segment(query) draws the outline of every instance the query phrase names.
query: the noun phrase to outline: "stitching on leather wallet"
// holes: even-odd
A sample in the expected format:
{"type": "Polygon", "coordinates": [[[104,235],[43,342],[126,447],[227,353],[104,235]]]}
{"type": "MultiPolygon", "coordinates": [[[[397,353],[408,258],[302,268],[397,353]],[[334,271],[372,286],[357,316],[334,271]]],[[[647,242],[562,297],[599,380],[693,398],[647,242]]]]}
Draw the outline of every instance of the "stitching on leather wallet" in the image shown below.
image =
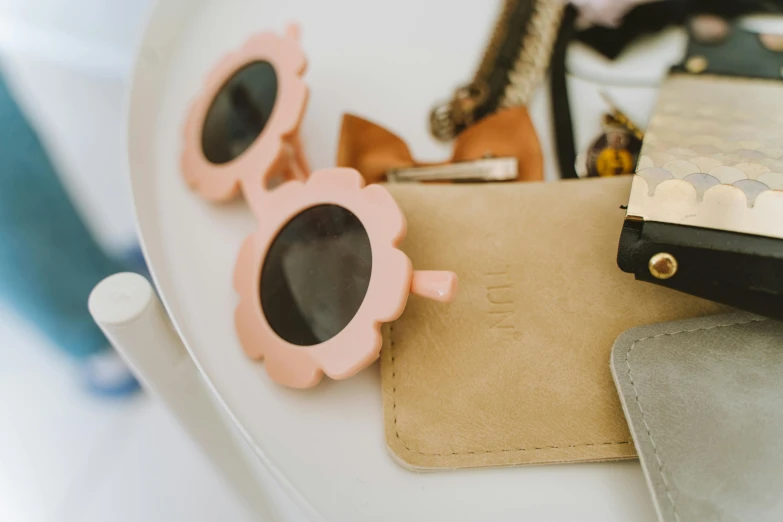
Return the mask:
{"type": "Polygon", "coordinates": [[[758,318],[740,322],[725,324],[721,324],[712,326],[666,333],[646,337],[635,340],[628,349],[625,356],[625,360],[628,371],[629,379],[635,395],[636,404],[639,411],[657,462],[658,462],[658,471],[662,479],[667,496],[672,506],[673,513],[676,521],[680,522],[680,518],[677,510],[675,501],[669,488],[669,484],[663,469],[664,465],[661,459],[656,445],[653,439],[650,426],[645,418],[645,414],[640,402],[639,392],[634,382],[629,358],[631,351],[635,348],[637,343],[652,339],[700,331],[705,331],[723,327],[736,326],[757,322],[763,322],[769,319],[758,318]]]}
{"type": "Polygon", "coordinates": [[[394,433],[396,438],[407,450],[423,456],[438,456],[479,455],[512,452],[531,451],[549,449],[563,449],[589,447],[619,445],[625,445],[632,444],[632,441],[625,441],[594,443],[584,443],[562,446],[546,446],[527,448],[516,448],[497,450],[467,451],[462,452],[440,453],[427,453],[412,448],[401,438],[398,427],[397,420],[396,385],[396,376],[393,333],[394,327],[390,325],[389,330],[390,350],[390,354],[392,369],[392,395],[393,415],[394,433]]]}

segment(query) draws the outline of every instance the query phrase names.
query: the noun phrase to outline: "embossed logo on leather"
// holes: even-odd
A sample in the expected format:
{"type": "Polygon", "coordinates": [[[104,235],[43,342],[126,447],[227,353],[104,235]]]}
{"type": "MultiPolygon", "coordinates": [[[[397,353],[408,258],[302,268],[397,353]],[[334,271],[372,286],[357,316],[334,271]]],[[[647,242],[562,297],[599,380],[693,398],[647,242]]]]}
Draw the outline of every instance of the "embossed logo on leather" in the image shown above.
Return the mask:
{"type": "Polygon", "coordinates": [[[486,298],[488,306],[489,326],[490,331],[498,335],[511,336],[516,340],[522,339],[523,335],[516,328],[516,321],[514,315],[515,304],[514,299],[514,284],[506,266],[492,268],[484,273],[484,285],[486,298]]]}

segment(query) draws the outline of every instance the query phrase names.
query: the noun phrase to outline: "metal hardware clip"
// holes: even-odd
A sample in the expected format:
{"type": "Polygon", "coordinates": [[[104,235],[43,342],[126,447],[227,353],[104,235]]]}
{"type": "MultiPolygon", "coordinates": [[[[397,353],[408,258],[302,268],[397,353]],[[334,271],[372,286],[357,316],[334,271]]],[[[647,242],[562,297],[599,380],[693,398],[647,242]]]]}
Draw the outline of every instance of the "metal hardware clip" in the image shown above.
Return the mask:
{"type": "Polygon", "coordinates": [[[398,168],[387,170],[387,182],[392,182],[421,181],[489,182],[500,181],[510,181],[518,178],[518,162],[516,157],[502,157],[500,158],[487,158],[470,161],[458,162],[442,165],[398,168]]]}

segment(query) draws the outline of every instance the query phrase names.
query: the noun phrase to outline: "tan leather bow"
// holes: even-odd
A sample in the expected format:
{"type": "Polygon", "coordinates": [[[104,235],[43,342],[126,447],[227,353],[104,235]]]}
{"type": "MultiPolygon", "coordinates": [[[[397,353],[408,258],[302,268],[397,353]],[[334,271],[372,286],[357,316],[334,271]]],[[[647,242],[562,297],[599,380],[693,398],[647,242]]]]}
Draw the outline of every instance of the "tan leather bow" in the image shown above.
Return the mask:
{"type": "Polygon", "coordinates": [[[514,107],[497,112],[465,130],[455,140],[454,150],[451,160],[443,163],[424,163],[416,161],[410,154],[407,144],[400,138],[377,124],[351,114],[344,114],[338,150],[337,166],[352,167],[359,171],[369,183],[384,181],[389,169],[417,166],[446,165],[450,163],[475,160],[487,157],[516,157],[518,164],[518,181],[543,181],[543,159],[540,144],[534,127],[525,107],[514,107]]]}

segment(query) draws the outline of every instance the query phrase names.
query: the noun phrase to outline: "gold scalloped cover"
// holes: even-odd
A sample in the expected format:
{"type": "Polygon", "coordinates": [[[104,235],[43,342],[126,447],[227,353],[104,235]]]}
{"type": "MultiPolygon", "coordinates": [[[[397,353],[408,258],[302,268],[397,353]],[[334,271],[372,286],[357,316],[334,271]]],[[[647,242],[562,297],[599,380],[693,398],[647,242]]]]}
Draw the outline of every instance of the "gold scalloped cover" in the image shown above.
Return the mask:
{"type": "Polygon", "coordinates": [[[660,90],[657,108],[648,128],[632,185],[627,215],[640,217],[646,220],[686,225],[783,238],[783,81],[673,74],[665,81],[660,90]]]}

